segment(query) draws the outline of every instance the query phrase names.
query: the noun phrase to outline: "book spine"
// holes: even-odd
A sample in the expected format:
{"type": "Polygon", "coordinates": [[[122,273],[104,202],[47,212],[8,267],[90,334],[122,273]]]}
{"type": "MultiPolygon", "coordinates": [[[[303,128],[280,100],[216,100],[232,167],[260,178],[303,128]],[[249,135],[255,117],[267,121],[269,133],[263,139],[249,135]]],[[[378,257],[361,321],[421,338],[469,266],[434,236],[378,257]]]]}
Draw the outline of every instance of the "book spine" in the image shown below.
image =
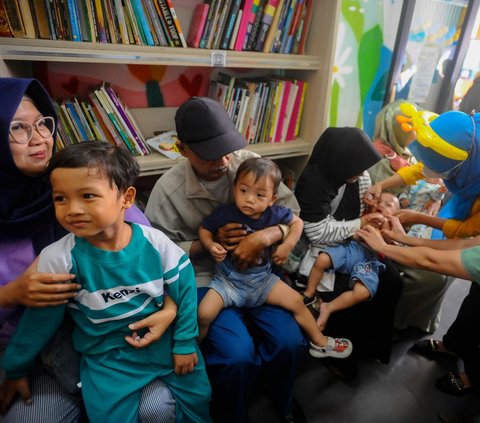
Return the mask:
{"type": "Polygon", "coordinates": [[[76,42],[82,41],[82,34],[80,29],[78,11],[77,7],[76,0],[67,0],[68,17],[72,31],[72,41],[78,41],[76,42]]]}
{"type": "Polygon", "coordinates": [[[107,33],[109,37],[109,42],[114,43],[119,43],[121,40],[120,31],[118,25],[118,21],[114,4],[113,5],[113,0],[104,0],[104,9],[107,28],[108,28],[107,33]]]}
{"type": "Polygon", "coordinates": [[[279,50],[282,54],[285,50],[288,33],[290,29],[297,0],[291,0],[290,6],[289,7],[287,16],[285,22],[284,31],[283,29],[279,50]]]}
{"type": "Polygon", "coordinates": [[[94,0],[95,9],[95,18],[97,26],[98,36],[99,42],[103,43],[107,43],[107,37],[106,30],[104,13],[102,4],[102,0],[94,0]]]}
{"type": "Polygon", "coordinates": [[[292,109],[291,118],[289,122],[286,136],[286,140],[291,140],[295,138],[296,134],[295,135],[297,117],[300,109],[300,105],[302,94],[304,83],[303,81],[297,81],[296,84],[298,88],[297,89],[296,97],[292,109]]]}
{"type": "Polygon", "coordinates": [[[138,45],[142,45],[143,43],[141,36],[141,32],[134,14],[131,1],[128,0],[124,2],[124,14],[126,18],[126,23],[128,20],[128,25],[131,30],[134,42],[134,44],[138,45]]]}
{"type": "Polygon", "coordinates": [[[39,26],[34,3],[34,0],[28,0],[29,7],[31,14],[33,22],[35,37],[36,38],[40,38],[39,26]]]}
{"type": "Polygon", "coordinates": [[[145,44],[151,46],[155,45],[148,22],[141,0],[132,0],[132,4],[135,15],[137,17],[137,21],[142,30],[144,37],[145,44]]]}
{"type": "Polygon", "coordinates": [[[121,40],[123,44],[130,44],[130,40],[129,39],[127,26],[126,24],[124,12],[121,0],[114,0],[114,5],[118,22],[118,24],[120,35],[121,40]]]}
{"type": "Polygon", "coordinates": [[[213,35],[210,47],[213,49],[218,49],[220,44],[221,39],[226,23],[227,17],[230,7],[232,3],[232,0],[223,0],[222,6],[216,23],[216,27],[213,32],[213,35]]]}
{"type": "Polygon", "coordinates": [[[200,48],[207,48],[207,42],[209,37],[212,30],[212,26],[214,21],[215,15],[217,11],[219,3],[222,0],[210,0],[210,5],[205,25],[200,42],[200,48]]]}
{"type": "Polygon", "coordinates": [[[167,3],[176,29],[181,43],[181,46],[185,48],[187,47],[186,41],[183,32],[180,22],[176,13],[173,5],[172,0],[166,0],[167,3]]]}
{"type": "Polygon", "coordinates": [[[44,0],[44,3],[47,17],[48,21],[48,25],[51,39],[54,40],[58,39],[57,27],[56,26],[55,22],[54,13],[52,10],[52,6],[50,0],[44,0]]]}
{"type": "Polygon", "coordinates": [[[290,29],[289,29],[287,37],[286,44],[284,51],[284,52],[288,54],[292,51],[294,38],[299,22],[302,11],[303,10],[304,2],[303,0],[298,0],[295,9],[290,29]]]}
{"type": "Polygon", "coordinates": [[[147,148],[145,146],[142,138],[137,131],[133,123],[128,116],[124,107],[121,103],[118,97],[114,91],[110,86],[102,87],[105,91],[106,94],[117,111],[121,119],[135,141],[138,146],[141,155],[146,155],[149,153],[147,148]]]}
{"type": "Polygon", "coordinates": [[[288,97],[285,112],[284,119],[282,125],[282,129],[279,136],[279,141],[284,143],[287,139],[287,134],[289,127],[290,122],[292,118],[293,107],[295,102],[298,90],[298,86],[296,82],[292,82],[290,86],[289,96],[288,97]]]}
{"type": "Polygon", "coordinates": [[[284,4],[284,0],[279,0],[275,12],[272,22],[268,30],[262,50],[264,53],[268,53],[271,51],[276,32],[277,31],[284,4]]]}
{"type": "Polygon", "coordinates": [[[165,22],[170,38],[172,42],[174,47],[183,47],[182,42],[176,28],[175,23],[170,11],[168,4],[166,0],[157,0],[162,14],[165,20],[165,22]]]}
{"type": "Polygon", "coordinates": [[[285,0],[284,4],[283,4],[280,16],[279,21],[273,41],[271,49],[271,52],[278,53],[280,50],[280,46],[282,34],[285,26],[285,23],[289,8],[289,3],[290,5],[291,0],[285,0]]]}
{"type": "Polygon", "coordinates": [[[235,45],[237,38],[239,30],[243,15],[243,10],[239,9],[233,30],[230,40],[228,48],[229,50],[233,50],[235,49],[235,45]]]}
{"type": "Polygon", "coordinates": [[[76,142],[84,141],[88,141],[88,137],[83,128],[80,117],[78,115],[71,101],[66,101],[66,107],[71,118],[77,133],[79,137],[76,142]]]}
{"type": "Polygon", "coordinates": [[[252,9],[249,18],[245,35],[244,42],[242,48],[242,50],[247,50],[247,48],[252,32],[254,26],[256,21],[257,16],[257,12],[261,13],[261,11],[259,12],[260,7],[261,3],[262,0],[253,0],[252,9]]]}
{"type": "Polygon", "coordinates": [[[104,140],[105,140],[118,147],[123,147],[123,141],[119,137],[109,120],[108,116],[93,92],[89,92],[88,97],[91,106],[92,118],[97,122],[99,126],[102,130],[105,136],[104,140]]]}
{"type": "Polygon", "coordinates": [[[158,0],[153,0],[155,8],[156,8],[158,17],[159,17],[160,23],[164,34],[166,39],[169,46],[173,47],[174,45],[169,32],[165,18],[161,10],[158,0]]]}
{"type": "Polygon", "coordinates": [[[262,51],[269,29],[272,24],[276,10],[278,6],[279,0],[269,0],[265,6],[261,20],[259,26],[258,34],[257,38],[255,42],[254,49],[256,51],[262,51]]]}
{"type": "Polygon", "coordinates": [[[311,20],[312,15],[313,1],[314,0],[306,0],[306,6],[305,4],[306,12],[300,40],[298,50],[298,54],[303,54],[304,52],[305,45],[311,20]]]}
{"type": "Polygon", "coordinates": [[[189,31],[187,38],[187,45],[191,47],[197,48],[200,46],[200,42],[204,30],[208,12],[210,8],[209,4],[205,3],[201,3],[196,6],[193,14],[189,31]]]}
{"type": "Polygon", "coordinates": [[[169,44],[166,38],[162,28],[160,20],[152,0],[145,0],[144,3],[146,7],[148,13],[150,17],[151,22],[158,40],[158,44],[161,46],[168,46],[169,44]]]}
{"type": "Polygon", "coordinates": [[[226,26],[221,39],[220,46],[221,49],[228,49],[237,19],[238,14],[241,4],[241,0],[235,0],[232,4],[230,9],[226,26]]]}
{"type": "Polygon", "coordinates": [[[242,11],[242,18],[239,27],[234,47],[234,50],[239,51],[243,50],[243,46],[245,38],[248,25],[252,11],[253,4],[253,0],[244,0],[242,11]]]}
{"type": "Polygon", "coordinates": [[[0,0],[0,37],[13,37],[14,35],[10,28],[8,21],[7,14],[7,13],[4,6],[3,0],[0,0]]]}
{"type": "Polygon", "coordinates": [[[35,29],[32,14],[30,9],[29,0],[18,0],[18,2],[20,13],[20,18],[23,22],[24,34],[26,38],[36,38],[35,29]]]}

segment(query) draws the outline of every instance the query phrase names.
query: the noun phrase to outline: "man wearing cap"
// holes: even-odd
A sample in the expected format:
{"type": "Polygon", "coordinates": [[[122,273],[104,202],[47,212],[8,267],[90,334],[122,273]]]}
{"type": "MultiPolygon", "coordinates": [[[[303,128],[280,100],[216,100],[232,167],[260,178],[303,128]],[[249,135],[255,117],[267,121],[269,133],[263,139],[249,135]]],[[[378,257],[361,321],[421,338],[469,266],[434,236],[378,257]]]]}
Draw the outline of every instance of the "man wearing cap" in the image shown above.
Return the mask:
{"type": "MultiPolygon", "coordinates": [[[[213,260],[208,252],[204,250],[198,238],[198,229],[203,218],[209,215],[218,205],[231,203],[233,182],[238,167],[245,159],[258,155],[242,149],[247,143],[244,137],[237,131],[223,106],[214,100],[204,97],[193,97],[180,106],[174,118],[179,140],[177,144],[179,150],[186,159],[167,171],[156,183],[149,198],[145,212],[151,223],[180,245],[189,255],[195,270],[199,299],[207,292],[207,287],[212,278],[213,260]]],[[[202,346],[213,391],[212,413],[217,421],[243,423],[248,422],[248,400],[257,383],[261,370],[266,393],[272,400],[280,417],[287,422],[301,421],[293,414],[300,414],[297,406],[294,411],[293,387],[296,369],[303,356],[306,343],[301,331],[290,313],[274,306],[264,305],[253,309],[226,308],[222,311],[212,325],[202,346]],[[247,329],[246,320],[260,336],[254,340],[247,329]]],[[[240,269],[254,265],[260,251],[283,238],[283,230],[277,226],[258,231],[248,235],[239,224],[228,224],[217,233],[217,239],[231,251],[240,269]]],[[[282,183],[277,194],[279,204],[284,204],[298,214],[299,207],[294,194],[282,183]]]]}

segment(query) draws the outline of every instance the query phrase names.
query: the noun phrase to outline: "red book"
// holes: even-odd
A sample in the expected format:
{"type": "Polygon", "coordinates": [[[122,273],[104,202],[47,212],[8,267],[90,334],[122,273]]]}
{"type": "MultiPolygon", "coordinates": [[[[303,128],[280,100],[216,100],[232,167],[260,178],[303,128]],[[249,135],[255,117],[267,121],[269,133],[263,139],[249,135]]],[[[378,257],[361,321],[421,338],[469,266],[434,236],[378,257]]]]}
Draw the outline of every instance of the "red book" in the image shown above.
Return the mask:
{"type": "Polygon", "coordinates": [[[300,41],[298,50],[298,54],[303,54],[304,52],[305,45],[306,39],[308,32],[312,14],[313,3],[312,0],[306,0],[305,4],[306,12],[305,18],[300,41]]]}
{"type": "Polygon", "coordinates": [[[239,29],[237,34],[237,38],[235,43],[234,50],[241,51],[243,50],[243,46],[250,18],[253,5],[253,0],[245,0],[242,9],[242,18],[240,22],[239,29]]]}
{"type": "Polygon", "coordinates": [[[304,81],[297,81],[298,88],[291,115],[290,121],[288,127],[286,135],[286,140],[291,140],[295,139],[296,135],[296,125],[299,113],[301,100],[302,98],[304,87],[304,81]]]}
{"type": "Polygon", "coordinates": [[[201,4],[197,4],[194,11],[191,22],[189,32],[187,38],[187,46],[198,48],[199,47],[208,13],[210,6],[206,2],[201,4]]]}
{"type": "Polygon", "coordinates": [[[282,99],[279,110],[277,123],[272,141],[275,142],[280,142],[284,123],[286,110],[290,93],[291,85],[292,87],[292,82],[288,80],[283,80],[283,88],[282,99]]]}

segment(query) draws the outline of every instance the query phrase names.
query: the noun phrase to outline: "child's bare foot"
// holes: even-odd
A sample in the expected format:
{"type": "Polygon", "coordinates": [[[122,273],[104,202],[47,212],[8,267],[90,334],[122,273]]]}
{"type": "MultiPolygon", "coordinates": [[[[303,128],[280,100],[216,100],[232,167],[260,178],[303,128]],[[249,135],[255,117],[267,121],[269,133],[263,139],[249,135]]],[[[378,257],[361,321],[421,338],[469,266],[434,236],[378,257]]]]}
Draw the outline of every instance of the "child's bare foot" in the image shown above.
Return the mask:
{"type": "Polygon", "coordinates": [[[319,312],[319,316],[317,320],[317,326],[318,324],[320,331],[324,331],[325,328],[330,315],[331,314],[328,302],[321,302],[320,305],[319,312]]]}

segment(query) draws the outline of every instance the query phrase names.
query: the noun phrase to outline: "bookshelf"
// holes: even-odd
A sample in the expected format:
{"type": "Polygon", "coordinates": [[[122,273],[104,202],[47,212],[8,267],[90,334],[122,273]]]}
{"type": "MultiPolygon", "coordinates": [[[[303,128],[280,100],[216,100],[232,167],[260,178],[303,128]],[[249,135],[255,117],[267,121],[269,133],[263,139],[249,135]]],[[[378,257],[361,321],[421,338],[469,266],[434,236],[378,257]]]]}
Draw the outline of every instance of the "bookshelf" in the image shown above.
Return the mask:
{"type": "MultiPolygon", "coordinates": [[[[284,162],[293,170],[298,173],[306,162],[314,144],[327,125],[328,110],[334,55],[335,39],[341,2],[334,0],[313,1],[312,16],[304,55],[268,53],[225,50],[225,69],[265,69],[283,76],[301,79],[308,82],[308,89],[305,100],[299,136],[296,140],[284,142],[253,144],[246,147],[263,156],[284,162]]],[[[27,76],[31,74],[29,64],[36,61],[48,61],[90,63],[139,64],[202,67],[211,67],[213,50],[207,49],[129,45],[18,38],[0,38],[0,76],[27,76]]],[[[131,110],[146,137],[152,136],[154,131],[172,129],[175,108],[143,108],[131,110]]],[[[157,175],[163,173],[177,162],[154,152],[148,156],[138,157],[142,176],[157,175]]],[[[188,31],[194,7],[200,1],[190,0],[188,7],[176,7],[177,13],[185,33],[188,31]]]]}

